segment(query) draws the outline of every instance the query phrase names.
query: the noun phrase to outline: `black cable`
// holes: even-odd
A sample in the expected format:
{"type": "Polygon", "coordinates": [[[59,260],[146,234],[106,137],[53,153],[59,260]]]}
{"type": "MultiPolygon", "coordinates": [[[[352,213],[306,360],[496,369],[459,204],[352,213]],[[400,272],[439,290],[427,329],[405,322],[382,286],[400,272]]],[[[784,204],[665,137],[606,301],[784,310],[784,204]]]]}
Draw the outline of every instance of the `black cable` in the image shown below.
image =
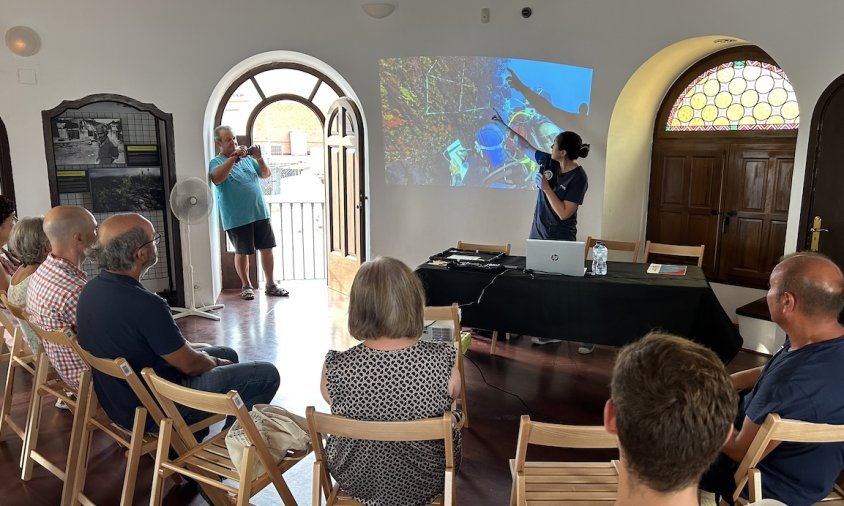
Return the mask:
{"type": "Polygon", "coordinates": [[[563,423],[555,417],[539,412],[535,411],[517,394],[492,384],[488,381],[479,365],[468,355],[464,355],[478,370],[484,383],[488,386],[496,390],[500,391],[516,398],[526,408],[531,419],[535,421],[549,421],[553,423],[563,423]]]}
{"type": "Polygon", "coordinates": [[[502,275],[508,271],[505,270],[498,273],[481,291],[477,300],[470,302],[458,305],[458,307],[465,307],[480,303],[487,289],[502,275]]]}

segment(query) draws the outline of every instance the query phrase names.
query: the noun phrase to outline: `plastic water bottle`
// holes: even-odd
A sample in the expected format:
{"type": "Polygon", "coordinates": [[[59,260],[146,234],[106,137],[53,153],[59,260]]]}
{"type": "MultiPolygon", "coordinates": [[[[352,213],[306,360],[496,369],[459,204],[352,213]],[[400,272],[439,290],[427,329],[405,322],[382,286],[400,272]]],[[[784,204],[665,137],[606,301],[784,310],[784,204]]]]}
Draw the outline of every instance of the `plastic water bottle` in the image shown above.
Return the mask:
{"type": "Polygon", "coordinates": [[[603,242],[598,241],[593,248],[593,254],[592,271],[594,275],[607,275],[607,261],[608,251],[603,242]]]}

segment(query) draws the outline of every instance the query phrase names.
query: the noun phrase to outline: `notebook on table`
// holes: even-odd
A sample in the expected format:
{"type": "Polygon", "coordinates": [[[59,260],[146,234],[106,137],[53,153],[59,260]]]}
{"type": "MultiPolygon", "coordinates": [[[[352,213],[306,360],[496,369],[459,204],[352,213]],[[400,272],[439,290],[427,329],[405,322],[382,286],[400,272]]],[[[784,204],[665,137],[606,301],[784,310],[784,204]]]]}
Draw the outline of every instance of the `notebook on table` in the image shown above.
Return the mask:
{"type": "Polygon", "coordinates": [[[536,271],[561,274],[572,276],[584,276],[586,272],[585,263],[585,256],[586,242],[537,240],[528,238],[527,245],[526,268],[536,271]]]}

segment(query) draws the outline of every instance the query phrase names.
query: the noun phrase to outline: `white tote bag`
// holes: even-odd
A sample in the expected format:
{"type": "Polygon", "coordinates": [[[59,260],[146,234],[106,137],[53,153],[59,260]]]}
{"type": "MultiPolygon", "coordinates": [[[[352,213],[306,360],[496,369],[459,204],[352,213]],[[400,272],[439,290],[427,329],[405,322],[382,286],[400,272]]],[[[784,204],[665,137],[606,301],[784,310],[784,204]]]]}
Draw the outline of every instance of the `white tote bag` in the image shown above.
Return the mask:
{"type": "MultiPolygon", "coordinates": [[[[281,407],[264,404],[255,404],[249,413],[275,462],[280,462],[286,455],[289,450],[305,450],[309,448],[310,439],[307,429],[307,423],[305,418],[291,413],[281,407]]],[[[230,428],[225,441],[231,460],[240,473],[244,448],[251,445],[251,441],[237,420],[230,428]]],[[[256,455],[256,467],[251,480],[265,472],[263,464],[258,460],[256,455]]]]}

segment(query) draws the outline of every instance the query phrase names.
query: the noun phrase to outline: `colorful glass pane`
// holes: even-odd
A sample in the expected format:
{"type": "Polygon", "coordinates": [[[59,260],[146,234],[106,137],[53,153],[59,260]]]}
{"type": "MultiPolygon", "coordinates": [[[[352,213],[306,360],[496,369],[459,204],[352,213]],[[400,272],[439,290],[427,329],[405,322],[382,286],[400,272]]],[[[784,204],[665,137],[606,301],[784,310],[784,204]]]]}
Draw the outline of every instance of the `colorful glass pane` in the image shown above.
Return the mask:
{"type": "Polygon", "coordinates": [[[782,70],[774,65],[753,60],[743,60],[724,63],[708,70],[688,84],[673,105],[665,127],[666,131],[749,130],[785,130],[799,128],[799,108],[793,88],[782,70]]]}

